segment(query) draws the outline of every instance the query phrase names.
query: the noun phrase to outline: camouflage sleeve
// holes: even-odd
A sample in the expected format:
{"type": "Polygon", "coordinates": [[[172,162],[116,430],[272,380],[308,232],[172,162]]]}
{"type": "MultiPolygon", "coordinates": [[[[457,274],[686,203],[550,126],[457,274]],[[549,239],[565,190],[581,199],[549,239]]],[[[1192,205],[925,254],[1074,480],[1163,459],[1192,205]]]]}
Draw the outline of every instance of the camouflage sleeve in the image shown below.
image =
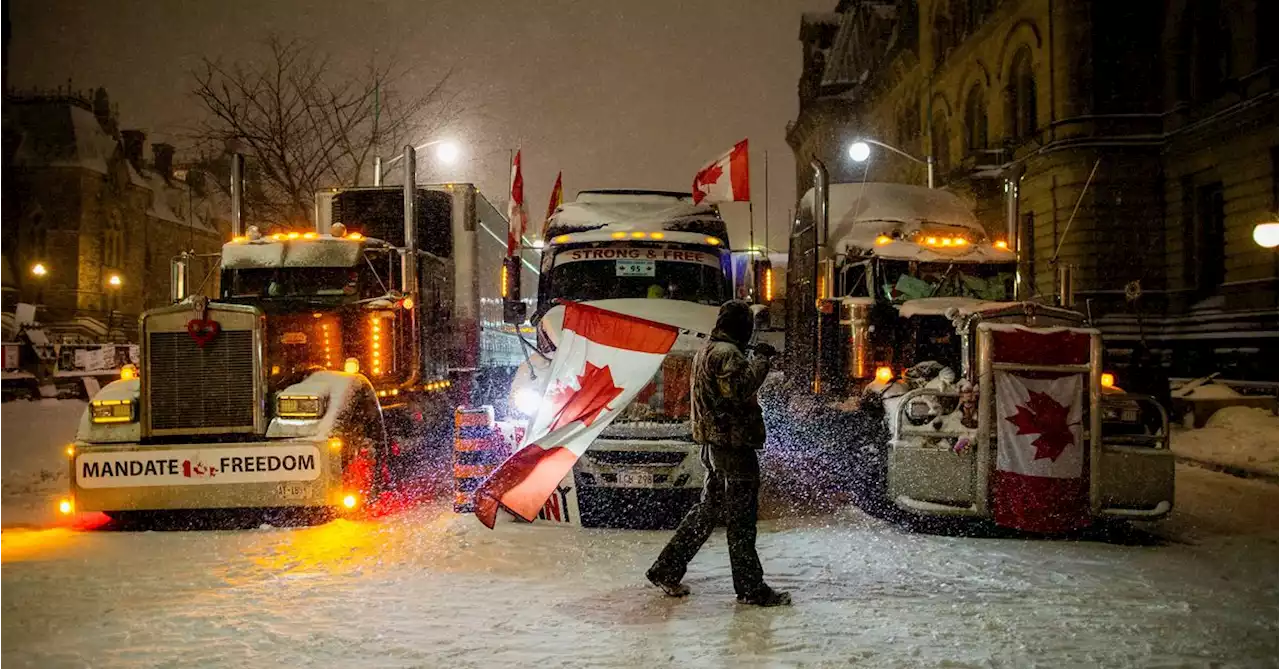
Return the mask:
{"type": "Polygon", "coordinates": [[[770,371],[770,362],[762,357],[748,358],[735,348],[731,349],[727,348],[717,356],[718,360],[713,361],[719,393],[723,398],[739,401],[745,401],[755,395],[770,371]]]}

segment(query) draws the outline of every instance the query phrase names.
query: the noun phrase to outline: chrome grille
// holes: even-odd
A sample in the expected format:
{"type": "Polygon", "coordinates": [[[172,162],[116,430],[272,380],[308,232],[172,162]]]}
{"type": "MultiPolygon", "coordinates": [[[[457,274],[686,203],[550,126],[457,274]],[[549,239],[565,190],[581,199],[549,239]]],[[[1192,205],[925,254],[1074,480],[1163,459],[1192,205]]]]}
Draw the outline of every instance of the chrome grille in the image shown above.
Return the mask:
{"type": "Polygon", "coordinates": [[[185,332],[154,332],[149,334],[149,366],[150,422],[152,430],[174,430],[220,428],[252,428],[254,424],[254,374],[253,333],[249,331],[223,331],[202,348],[185,332]]]}

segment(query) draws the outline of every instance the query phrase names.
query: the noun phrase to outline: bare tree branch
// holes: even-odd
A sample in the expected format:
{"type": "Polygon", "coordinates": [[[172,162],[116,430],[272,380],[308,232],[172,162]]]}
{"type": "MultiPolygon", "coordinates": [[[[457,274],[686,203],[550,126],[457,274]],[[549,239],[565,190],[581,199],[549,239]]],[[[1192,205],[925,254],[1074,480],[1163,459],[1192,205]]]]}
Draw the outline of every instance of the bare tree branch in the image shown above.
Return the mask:
{"type": "Polygon", "coordinates": [[[411,71],[374,61],[355,73],[346,73],[305,42],[270,36],[265,42],[266,57],[227,64],[206,58],[192,75],[195,95],[207,112],[193,134],[202,150],[223,151],[232,144],[249,157],[246,200],[247,214],[262,227],[294,226],[310,217],[314,193],[324,188],[370,184],[374,156],[394,154],[404,143],[427,140],[454,121],[462,109],[457,94],[451,89],[452,71],[446,71],[423,91],[412,92],[411,71]]]}

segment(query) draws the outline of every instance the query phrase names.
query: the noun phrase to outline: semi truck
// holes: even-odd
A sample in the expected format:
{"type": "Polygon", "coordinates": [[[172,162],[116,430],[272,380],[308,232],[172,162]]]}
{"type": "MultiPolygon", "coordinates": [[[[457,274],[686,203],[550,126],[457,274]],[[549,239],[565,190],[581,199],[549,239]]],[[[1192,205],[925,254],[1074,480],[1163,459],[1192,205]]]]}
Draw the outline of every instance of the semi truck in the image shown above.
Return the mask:
{"type": "Polygon", "coordinates": [[[1002,238],[990,237],[967,204],[944,190],[884,183],[828,183],[824,165],[813,162],[815,187],[802,196],[791,233],[786,285],[785,409],[794,440],[826,443],[845,458],[856,502],[873,514],[928,526],[930,520],[954,518],[984,519],[1026,530],[1011,509],[1007,482],[1016,470],[1051,478],[1075,467],[1081,487],[1072,499],[1055,498],[1043,503],[1079,507],[1074,520],[1057,529],[1075,529],[1104,518],[1154,519],[1169,513],[1173,503],[1173,456],[1169,449],[1167,417],[1153,398],[1124,393],[1103,369],[1101,335],[1073,305],[1069,267],[1063,272],[1061,293],[1050,303],[1029,297],[1025,277],[1019,276],[1015,225],[1002,238]],[[1041,437],[1082,460],[1063,469],[1053,448],[1040,451],[1041,437]],[[1014,412],[1008,399],[1020,392],[1033,400],[1014,412]],[[1038,446],[1030,456],[1020,451],[1020,439],[1035,439],[1038,446]],[[1158,417],[1150,429],[1141,426],[1141,413],[1158,417]]]}
{"type": "MultiPolygon", "coordinates": [[[[219,253],[220,289],[216,299],[187,295],[190,254],[173,259],[172,305],[146,311],[140,318],[140,365],[92,397],[69,451],[70,490],[60,504],[62,512],[100,511],[116,517],[201,509],[286,508],[344,512],[362,507],[388,491],[411,489],[435,473],[428,466],[433,447],[448,448],[453,407],[477,397],[503,396],[523,358],[519,323],[505,324],[499,278],[505,250],[506,221],[472,184],[416,185],[413,148],[405,148],[406,180],[404,186],[336,189],[317,194],[315,228],[266,234],[241,222],[242,160],[233,158],[232,199],[233,235],[219,253]]],[[[520,280],[534,283],[536,254],[526,253],[520,280]]]]}
{"type": "MultiPolygon", "coordinates": [[[[587,450],[563,485],[555,504],[574,523],[589,527],[673,528],[698,497],[704,477],[690,425],[690,375],[693,353],[703,344],[697,333],[709,333],[721,304],[735,296],[727,225],[714,205],[694,204],[689,194],[660,191],[615,189],[581,191],[574,201],[562,204],[549,219],[538,279],[536,306],[531,320],[536,326],[539,353],[516,379],[510,404],[520,418],[536,412],[563,317],[561,301],[576,301],[680,327],[682,332],[655,377],[587,450]]],[[[765,281],[764,269],[749,275],[765,281]]]]}

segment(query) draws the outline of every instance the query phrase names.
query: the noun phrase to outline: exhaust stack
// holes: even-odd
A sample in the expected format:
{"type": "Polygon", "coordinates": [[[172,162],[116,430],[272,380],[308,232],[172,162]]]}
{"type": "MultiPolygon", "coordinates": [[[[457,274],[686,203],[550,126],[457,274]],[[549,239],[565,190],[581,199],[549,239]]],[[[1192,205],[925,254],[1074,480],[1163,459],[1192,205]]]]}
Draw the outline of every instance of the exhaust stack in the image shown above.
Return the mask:
{"type": "MultiPolygon", "coordinates": [[[[814,266],[812,279],[814,290],[815,305],[823,296],[819,289],[823,277],[822,246],[827,239],[829,211],[828,171],[821,160],[814,158],[811,163],[814,179],[813,261],[814,266]]],[[[814,361],[812,388],[815,393],[821,393],[826,389],[822,387],[822,341],[821,312],[815,308],[813,323],[814,361]]]]}
{"type": "Polygon", "coordinates": [[[239,152],[232,155],[230,192],[231,196],[231,215],[232,237],[240,237],[244,231],[242,206],[243,192],[243,157],[239,152]]]}
{"type": "Polygon", "coordinates": [[[171,259],[171,293],[170,297],[171,303],[179,303],[187,297],[189,281],[190,253],[185,251],[171,259]]]}
{"type": "Polygon", "coordinates": [[[1005,184],[1005,199],[1007,238],[1008,249],[1014,252],[1017,265],[1014,284],[1014,301],[1021,301],[1027,298],[1027,282],[1029,278],[1029,269],[1023,266],[1023,255],[1021,247],[1019,204],[1019,186],[1023,169],[1021,163],[1011,167],[1006,171],[1005,184]]]}
{"type": "Polygon", "coordinates": [[[402,275],[401,290],[407,295],[416,297],[418,291],[417,278],[417,264],[416,213],[416,155],[414,147],[405,145],[403,158],[405,175],[403,190],[403,203],[405,246],[402,261],[402,275]]]}

